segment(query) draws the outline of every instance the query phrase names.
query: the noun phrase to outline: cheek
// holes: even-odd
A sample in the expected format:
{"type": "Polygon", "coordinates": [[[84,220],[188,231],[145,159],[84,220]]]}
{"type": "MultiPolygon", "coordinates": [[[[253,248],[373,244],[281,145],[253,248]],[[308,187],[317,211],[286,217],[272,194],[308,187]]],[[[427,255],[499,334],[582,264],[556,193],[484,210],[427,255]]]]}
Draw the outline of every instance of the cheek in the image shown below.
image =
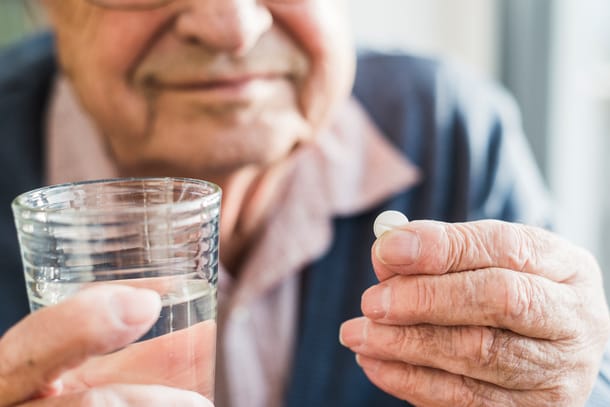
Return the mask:
{"type": "Polygon", "coordinates": [[[148,101],[134,89],[131,79],[132,71],[146,51],[150,40],[163,25],[167,16],[155,11],[136,13],[128,13],[109,10],[90,12],[83,11],[78,17],[72,12],[70,20],[58,25],[57,35],[59,54],[63,70],[69,76],[81,102],[98,123],[103,124],[104,130],[110,136],[124,132],[144,136],[147,121],[148,101]]]}
{"type": "Polygon", "coordinates": [[[311,135],[311,130],[296,109],[293,93],[288,90],[292,87],[286,86],[286,92],[279,92],[269,101],[255,110],[237,110],[233,112],[210,111],[206,113],[196,110],[189,111],[189,106],[178,102],[172,98],[160,98],[157,102],[159,112],[150,131],[155,135],[146,142],[117,149],[128,153],[120,158],[125,166],[133,166],[135,156],[131,153],[137,146],[138,155],[135,165],[142,156],[149,162],[169,162],[178,163],[190,173],[219,173],[232,170],[248,165],[265,165],[283,158],[301,140],[311,135]]]}
{"type": "Polygon", "coordinates": [[[307,118],[317,127],[324,124],[331,117],[334,110],[349,94],[353,82],[355,67],[355,49],[351,39],[345,3],[339,0],[303,0],[295,3],[281,3],[269,2],[269,7],[275,18],[303,49],[307,54],[311,63],[311,68],[301,91],[301,104],[307,118]]]}
{"type": "Polygon", "coordinates": [[[274,16],[296,39],[312,57],[320,56],[328,53],[328,50],[340,42],[345,43],[348,37],[348,28],[345,8],[337,0],[300,0],[302,1],[287,4],[270,2],[269,8],[274,16]]]}
{"type": "Polygon", "coordinates": [[[106,9],[92,8],[82,0],[73,6],[77,9],[68,11],[56,11],[52,15],[59,38],[59,46],[68,52],[62,52],[62,60],[66,59],[67,68],[74,64],[87,67],[96,71],[109,74],[127,74],[146,51],[149,42],[162,27],[168,18],[167,14],[160,10],[142,11],[135,13],[106,9]],[[78,54],[78,60],[70,58],[78,54]]]}

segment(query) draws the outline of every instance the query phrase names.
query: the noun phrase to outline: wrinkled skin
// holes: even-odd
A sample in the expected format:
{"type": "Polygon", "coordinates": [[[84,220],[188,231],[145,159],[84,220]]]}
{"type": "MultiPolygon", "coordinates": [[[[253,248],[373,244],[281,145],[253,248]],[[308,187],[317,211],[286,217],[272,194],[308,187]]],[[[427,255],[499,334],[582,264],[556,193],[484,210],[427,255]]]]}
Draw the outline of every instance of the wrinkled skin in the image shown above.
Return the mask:
{"type": "Polygon", "coordinates": [[[345,0],[175,0],[160,8],[136,12],[96,7],[83,0],[45,0],[57,37],[60,62],[84,105],[102,132],[118,164],[124,172],[139,174],[160,172],[219,179],[249,166],[264,167],[280,160],[300,143],[310,140],[349,94],[354,75],[355,55],[347,23],[345,0]]]}
{"type": "Polygon", "coordinates": [[[380,283],[366,291],[362,298],[363,317],[348,321],[341,328],[341,342],[357,354],[357,360],[371,381],[385,391],[418,406],[583,406],[596,378],[600,361],[609,333],[609,317],[602,287],[600,270],[591,255],[548,232],[536,228],[493,221],[455,224],[422,221],[412,223],[384,234],[376,241],[372,253],[374,267],[380,283]]]}

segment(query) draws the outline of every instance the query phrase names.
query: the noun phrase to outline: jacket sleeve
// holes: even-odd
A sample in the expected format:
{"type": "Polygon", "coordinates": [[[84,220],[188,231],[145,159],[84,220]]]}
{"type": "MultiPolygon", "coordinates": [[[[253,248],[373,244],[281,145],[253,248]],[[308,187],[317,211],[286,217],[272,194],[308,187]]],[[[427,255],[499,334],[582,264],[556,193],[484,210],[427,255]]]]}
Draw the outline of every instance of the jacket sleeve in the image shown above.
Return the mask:
{"type": "Polygon", "coordinates": [[[426,218],[451,222],[458,222],[490,218],[550,227],[552,212],[549,198],[523,133],[518,109],[506,92],[491,83],[482,81],[455,65],[432,60],[407,56],[387,56],[368,53],[359,58],[355,93],[371,116],[392,143],[408,157],[421,171],[423,179],[404,206],[409,209],[409,216],[414,219],[426,218]]]}
{"type": "Polygon", "coordinates": [[[551,228],[554,216],[553,206],[546,187],[524,134],[519,111],[516,104],[507,92],[495,85],[479,80],[452,66],[439,67],[436,90],[437,107],[435,113],[437,117],[438,134],[447,133],[443,138],[461,153],[455,158],[448,157],[448,161],[453,161],[453,168],[446,171],[462,172],[453,176],[454,182],[460,184],[465,193],[463,198],[466,220],[487,219],[497,219],[551,228]],[[443,123],[448,123],[448,130],[442,129],[443,123]]]}

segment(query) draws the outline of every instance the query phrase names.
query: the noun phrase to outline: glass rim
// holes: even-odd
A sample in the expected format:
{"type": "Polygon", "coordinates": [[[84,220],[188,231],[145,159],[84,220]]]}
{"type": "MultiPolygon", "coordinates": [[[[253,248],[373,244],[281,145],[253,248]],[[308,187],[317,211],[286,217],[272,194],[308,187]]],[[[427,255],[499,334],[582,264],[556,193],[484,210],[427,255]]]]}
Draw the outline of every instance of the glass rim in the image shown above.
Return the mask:
{"type": "Polygon", "coordinates": [[[15,213],[20,215],[24,213],[68,216],[75,215],[79,217],[94,216],[107,214],[117,210],[116,207],[82,209],[77,211],[69,211],[64,208],[50,211],[48,207],[34,206],[26,203],[27,199],[45,192],[56,192],[67,191],[73,187],[92,185],[108,185],[133,182],[141,182],[145,183],[154,182],[165,182],[169,181],[192,185],[205,186],[210,189],[210,193],[201,196],[196,199],[173,202],[156,203],[150,206],[137,206],[121,207],[120,212],[127,214],[133,214],[152,209],[159,210],[165,210],[171,207],[173,211],[178,213],[184,210],[188,210],[196,203],[213,204],[221,201],[222,190],[218,185],[209,181],[199,179],[184,177],[128,177],[124,178],[111,178],[80,181],[43,186],[20,194],[15,197],[11,203],[11,207],[15,213]]]}

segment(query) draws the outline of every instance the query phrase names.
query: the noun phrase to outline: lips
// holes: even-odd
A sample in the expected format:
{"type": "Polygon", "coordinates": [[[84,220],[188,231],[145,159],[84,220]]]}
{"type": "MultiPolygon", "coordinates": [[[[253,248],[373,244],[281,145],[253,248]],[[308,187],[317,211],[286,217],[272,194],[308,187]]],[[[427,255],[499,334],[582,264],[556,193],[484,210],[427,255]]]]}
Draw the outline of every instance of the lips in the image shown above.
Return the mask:
{"type": "Polygon", "coordinates": [[[148,85],[152,88],[162,91],[170,91],[183,92],[196,91],[203,92],[207,91],[211,92],[216,91],[243,89],[256,84],[272,83],[276,81],[289,79],[289,75],[276,73],[265,73],[263,74],[252,74],[228,76],[204,79],[159,80],[149,81],[148,85]]]}

